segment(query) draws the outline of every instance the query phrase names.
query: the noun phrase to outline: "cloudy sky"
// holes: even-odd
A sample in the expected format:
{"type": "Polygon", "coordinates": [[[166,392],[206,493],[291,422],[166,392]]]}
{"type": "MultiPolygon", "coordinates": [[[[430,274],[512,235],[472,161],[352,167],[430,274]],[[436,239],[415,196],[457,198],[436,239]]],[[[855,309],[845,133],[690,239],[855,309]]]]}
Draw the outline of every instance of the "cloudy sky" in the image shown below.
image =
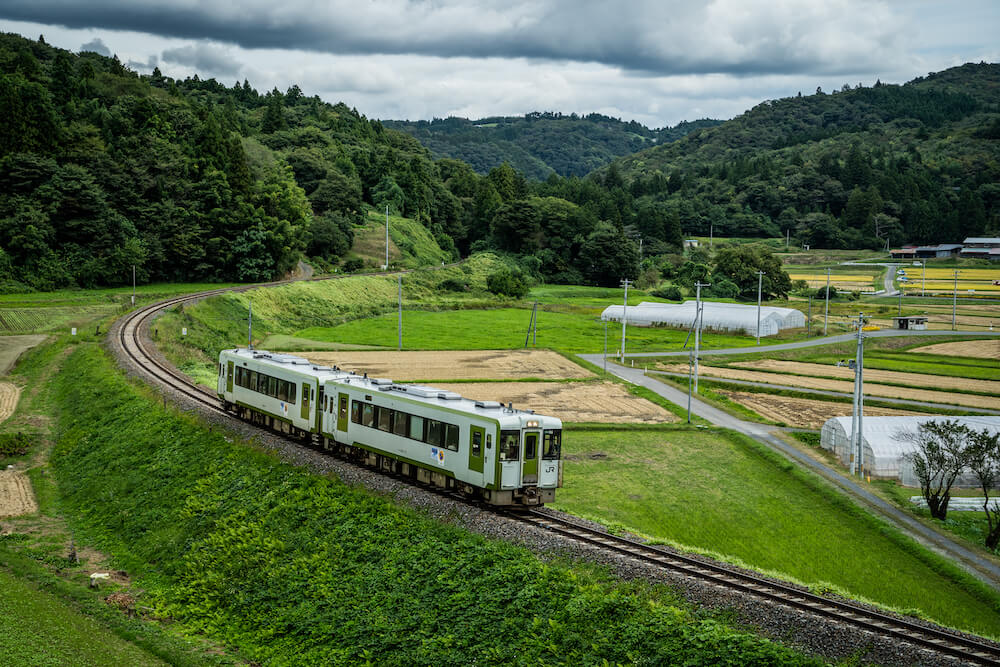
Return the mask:
{"type": "Polygon", "coordinates": [[[0,30],[35,38],[42,33],[49,43],[66,49],[114,53],[134,70],[145,73],[157,65],[166,75],[214,77],[228,85],[245,78],[260,91],[298,84],[306,94],[349,104],[371,118],[410,119],[456,116],[520,115],[531,111],[598,112],[657,127],[705,117],[730,118],[764,100],[876,81],[897,83],[966,62],[1000,62],[1000,3],[996,0],[714,0],[633,0],[629,2],[582,0],[242,0],[3,0],[0,4],[0,30]]]}

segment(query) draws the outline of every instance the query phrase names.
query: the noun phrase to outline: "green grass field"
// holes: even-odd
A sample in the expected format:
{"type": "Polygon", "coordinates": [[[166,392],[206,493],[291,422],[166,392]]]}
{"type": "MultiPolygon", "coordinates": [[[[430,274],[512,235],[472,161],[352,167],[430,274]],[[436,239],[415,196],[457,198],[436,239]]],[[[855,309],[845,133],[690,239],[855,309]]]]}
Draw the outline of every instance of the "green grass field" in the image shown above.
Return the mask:
{"type": "Polygon", "coordinates": [[[733,433],[665,428],[627,432],[614,429],[569,430],[564,438],[565,474],[555,507],[661,540],[711,552],[821,588],[828,585],[896,609],[915,610],[944,624],[1000,637],[1000,596],[873,518],[815,479],[754,442],[733,433]]]}
{"type": "MultiPolygon", "coordinates": [[[[524,347],[531,312],[530,308],[503,308],[490,310],[424,311],[405,311],[403,317],[403,345],[405,349],[516,349],[524,347]]],[[[604,344],[604,323],[586,315],[539,310],[536,346],[572,353],[601,352],[604,344]]],[[[397,339],[397,314],[389,313],[383,316],[349,322],[335,327],[313,327],[295,332],[295,336],[319,341],[395,347],[397,339]]],[[[680,350],[688,333],[674,329],[629,327],[626,336],[626,350],[634,352],[656,350],[680,350]]],[[[702,343],[705,348],[753,346],[753,338],[708,333],[703,335],[702,343]]],[[[613,353],[620,348],[621,326],[614,323],[608,323],[608,352],[613,353]]]]}
{"type": "Polygon", "coordinates": [[[14,666],[42,666],[73,665],[78,666],[163,665],[168,664],[138,647],[129,643],[92,619],[74,610],[61,600],[32,586],[0,568],[0,664],[14,666]]]}

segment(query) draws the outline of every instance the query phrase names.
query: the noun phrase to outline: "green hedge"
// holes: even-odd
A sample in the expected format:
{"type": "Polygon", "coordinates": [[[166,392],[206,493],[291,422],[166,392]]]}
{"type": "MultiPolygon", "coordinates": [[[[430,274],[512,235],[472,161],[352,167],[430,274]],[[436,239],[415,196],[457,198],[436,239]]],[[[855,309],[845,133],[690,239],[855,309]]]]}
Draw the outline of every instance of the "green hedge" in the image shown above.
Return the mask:
{"type": "Polygon", "coordinates": [[[192,417],[165,409],[125,381],[96,346],[84,345],[76,349],[57,378],[58,440],[53,460],[65,506],[78,534],[110,551],[146,591],[145,602],[161,613],[237,648],[248,659],[276,664],[464,665],[499,664],[808,664],[812,661],[778,645],[735,630],[683,607],[667,587],[614,581],[605,571],[588,565],[543,563],[524,549],[443,524],[360,489],[294,468],[198,424],[192,417]]]}

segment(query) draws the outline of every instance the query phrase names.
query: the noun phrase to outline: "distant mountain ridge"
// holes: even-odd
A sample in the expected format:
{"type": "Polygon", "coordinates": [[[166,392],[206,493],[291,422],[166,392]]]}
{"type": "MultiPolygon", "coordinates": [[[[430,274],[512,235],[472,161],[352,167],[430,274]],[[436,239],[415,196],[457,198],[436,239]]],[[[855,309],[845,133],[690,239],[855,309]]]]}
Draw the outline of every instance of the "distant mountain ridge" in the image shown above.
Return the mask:
{"type": "Polygon", "coordinates": [[[716,126],[723,121],[704,119],[691,122],[684,121],[673,127],[650,129],[635,121],[625,121],[595,113],[582,116],[549,112],[534,112],[518,117],[491,117],[475,120],[453,117],[428,121],[381,121],[385,127],[405,132],[417,139],[438,158],[446,157],[459,159],[469,164],[481,175],[506,162],[532,180],[544,180],[552,174],[581,177],[617,158],[663,143],[675,141],[698,129],[716,126]]]}

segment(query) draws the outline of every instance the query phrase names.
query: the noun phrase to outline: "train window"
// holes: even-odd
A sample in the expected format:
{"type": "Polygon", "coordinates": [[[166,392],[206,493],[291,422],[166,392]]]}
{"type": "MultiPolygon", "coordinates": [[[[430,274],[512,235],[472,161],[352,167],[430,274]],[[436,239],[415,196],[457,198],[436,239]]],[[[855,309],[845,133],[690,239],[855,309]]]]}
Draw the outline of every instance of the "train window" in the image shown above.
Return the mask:
{"type": "Polygon", "coordinates": [[[278,379],[272,376],[268,376],[268,391],[266,392],[269,396],[273,397],[277,395],[277,387],[278,379]]]}
{"type": "Polygon", "coordinates": [[[279,380],[278,387],[278,392],[277,396],[278,400],[283,401],[288,401],[288,383],[285,381],[279,380]]]}
{"type": "Polygon", "coordinates": [[[371,427],[375,427],[375,423],[374,406],[370,404],[366,403],[363,406],[363,411],[362,422],[364,426],[371,427]]]}
{"type": "Polygon", "coordinates": [[[384,407],[378,407],[378,429],[384,431],[391,432],[391,415],[392,411],[388,408],[384,407]]]}
{"type": "Polygon", "coordinates": [[[515,430],[501,430],[499,447],[500,451],[500,461],[510,461],[519,460],[519,431],[515,430]]]}
{"type": "Polygon", "coordinates": [[[474,457],[480,457],[482,454],[482,433],[479,431],[474,431],[472,435],[472,448],[471,455],[474,457]]]}
{"type": "Polygon", "coordinates": [[[292,403],[296,403],[297,390],[297,386],[295,383],[287,382],[288,388],[288,401],[292,403]]]}
{"type": "Polygon", "coordinates": [[[542,458],[546,460],[558,460],[561,456],[561,430],[545,430],[543,440],[543,449],[542,458]]]}
{"type": "Polygon", "coordinates": [[[393,411],[393,425],[392,432],[396,435],[406,437],[409,433],[409,425],[410,415],[397,411],[393,411]]]}
{"type": "Polygon", "coordinates": [[[525,461],[537,459],[537,440],[538,442],[537,434],[532,433],[530,434],[526,434],[525,441],[525,461]]]}
{"type": "Polygon", "coordinates": [[[255,371],[249,371],[249,377],[247,386],[250,390],[255,391],[257,390],[257,379],[258,373],[255,371]]]}
{"type": "Polygon", "coordinates": [[[424,437],[423,429],[424,425],[424,420],[422,417],[410,415],[410,433],[409,437],[414,440],[423,441],[424,437]]]}
{"type": "Polygon", "coordinates": [[[455,451],[459,451],[459,428],[457,425],[447,424],[442,424],[445,430],[445,446],[449,449],[455,451]]]}
{"type": "Polygon", "coordinates": [[[431,445],[440,447],[444,444],[443,441],[443,426],[442,422],[435,420],[426,420],[427,424],[426,435],[426,442],[431,445]]]}
{"type": "Polygon", "coordinates": [[[361,415],[361,409],[362,403],[358,401],[352,401],[351,408],[351,420],[353,423],[362,424],[361,415]]]}

